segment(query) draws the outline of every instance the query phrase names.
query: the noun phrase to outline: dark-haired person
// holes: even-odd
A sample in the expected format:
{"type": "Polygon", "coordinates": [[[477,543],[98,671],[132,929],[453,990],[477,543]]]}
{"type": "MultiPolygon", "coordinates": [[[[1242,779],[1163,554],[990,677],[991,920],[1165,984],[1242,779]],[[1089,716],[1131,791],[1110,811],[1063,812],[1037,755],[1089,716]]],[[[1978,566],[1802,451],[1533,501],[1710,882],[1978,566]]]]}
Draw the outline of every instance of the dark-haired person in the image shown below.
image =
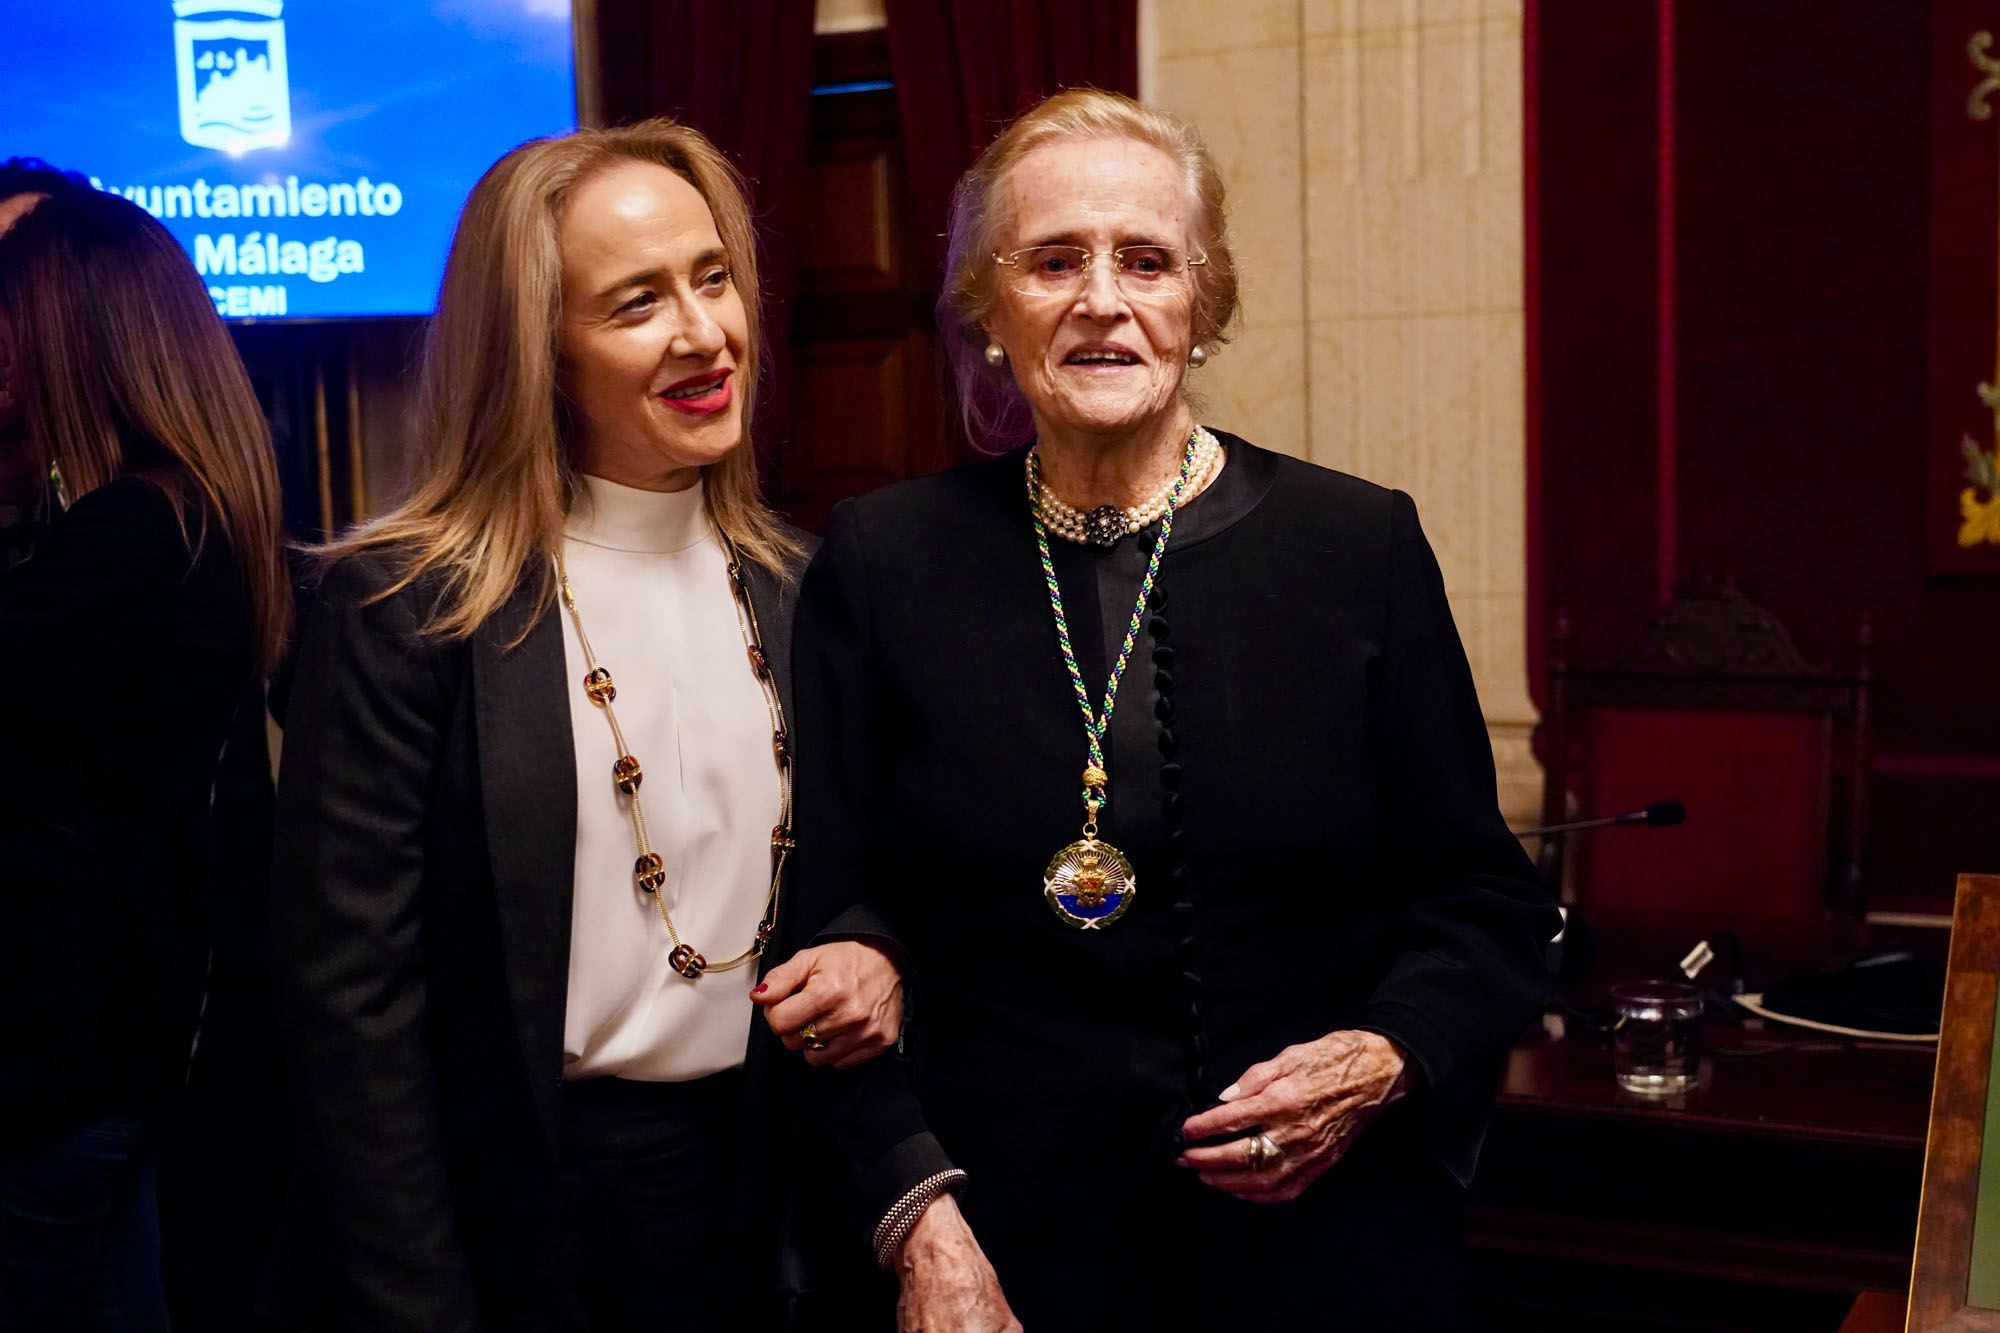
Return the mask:
{"type": "MultiPolygon", "coordinates": [[[[42,502],[46,489],[27,450],[0,451],[0,571],[9,568],[29,553],[40,522],[47,518],[42,502]]],[[[81,174],[60,170],[36,157],[11,157],[0,163],[0,234],[49,192],[92,188],[81,174]]],[[[4,384],[6,369],[0,364],[0,384],[4,384]]],[[[5,347],[0,347],[0,358],[6,355],[5,347]]]]}
{"type": "Polygon", "coordinates": [[[156,1329],[165,1326],[151,1152],[162,1104],[185,1073],[202,1000],[205,965],[200,896],[211,789],[228,728],[280,656],[291,602],[280,553],[278,488],[264,421],[239,360],[188,257],[163,227],[130,201],[32,176],[1,207],[11,220],[0,237],[0,457],[10,475],[30,477],[50,518],[28,558],[0,574],[0,1059],[0,1326],[10,1330],[156,1329]]]}
{"type": "Polygon", "coordinates": [[[790,620],[803,543],[762,504],[747,438],[760,357],[755,246],[743,184],[717,149],[691,127],[656,120],[529,142],[505,155],[471,190],[452,242],[427,352],[415,489],[401,505],[338,542],[302,622],[281,770],[274,903],[279,988],[337,1286],[328,1314],[344,1329],[723,1329],[750,1323],[773,1303],[778,1226],[765,1200],[762,1070],[784,1051],[752,1037],[755,999],[793,1002],[807,1061],[847,1064],[878,1054],[900,1030],[900,975],[881,946],[832,940],[757,979],[791,851],[790,620]]]}
{"type": "Polygon", "coordinates": [[[797,658],[802,768],[797,931],[864,900],[894,921],[922,990],[914,1087],[894,1065],[803,1072],[831,1157],[852,1169],[854,1213],[900,1286],[904,1330],[1444,1329],[1464,1326],[1455,1286],[1458,1208],[1500,1059],[1541,1002],[1554,910],[1497,810],[1489,740],[1437,567],[1408,496],[1270,452],[1197,421],[1186,381],[1226,336],[1237,297],[1221,180],[1197,134],[1175,118],[1114,94],[1080,89],[1051,98],[1006,129],[959,184],[941,316],[971,431],[1002,456],[864,496],[839,510],[801,591],[797,658]]]}

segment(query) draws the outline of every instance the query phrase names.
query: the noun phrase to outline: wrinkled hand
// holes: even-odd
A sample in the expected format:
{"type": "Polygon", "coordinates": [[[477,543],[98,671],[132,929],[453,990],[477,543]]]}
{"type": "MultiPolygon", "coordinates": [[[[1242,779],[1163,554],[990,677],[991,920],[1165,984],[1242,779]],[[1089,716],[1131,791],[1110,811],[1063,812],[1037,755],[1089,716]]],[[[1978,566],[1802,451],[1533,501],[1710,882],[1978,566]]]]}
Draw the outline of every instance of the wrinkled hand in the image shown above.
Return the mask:
{"type": "Polygon", "coordinates": [[[1250,1202],[1272,1203],[1292,1201],[1339,1160],[1359,1132],[1387,1107],[1407,1093],[1411,1075],[1401,1050],[1389,1039],[1371,1032],[1338,1031],[1318,1040],[1286,1048],[1270,1060],[1251,1066],[1221,1097],[1225,1104],[1189,1118],[1182,1127],[1189,1142],[1228,1133],[1243,1136],[1212,1146],[1187,1148],[1178,1164],[1197,1171],[1203,1183],[1250,1202]],[[1260,1171],[1250,1170],[1250,1140],[1258,1131],[1270,1136],[1283,1155],[1260,1171]]]}
{"type": "Polygon", "coordinates": [[[896,964],[884,949],[866,941],[841,940],[803,950],[769,971],[750,997],[764,1009],[764,1017],[788,1050],[803,1051],[807,1064],[845,1069],[866,1062],[897,1043],[903,1019],[903,982],[896,964]],[[810,1021],[818,1039],[827,1043],[823,1049],[807,1050],[800,1030],[810,1021]]]}
{"type": "Polygon", "coordinates": [[[930,1204],[905,1238],[894,1263],[901,1282],[897,1311],[897,1333],[1022,1333],[1022,1326],[1010,1309],[993,1271],[952,1197],[946,1194],[930,1204]]]}

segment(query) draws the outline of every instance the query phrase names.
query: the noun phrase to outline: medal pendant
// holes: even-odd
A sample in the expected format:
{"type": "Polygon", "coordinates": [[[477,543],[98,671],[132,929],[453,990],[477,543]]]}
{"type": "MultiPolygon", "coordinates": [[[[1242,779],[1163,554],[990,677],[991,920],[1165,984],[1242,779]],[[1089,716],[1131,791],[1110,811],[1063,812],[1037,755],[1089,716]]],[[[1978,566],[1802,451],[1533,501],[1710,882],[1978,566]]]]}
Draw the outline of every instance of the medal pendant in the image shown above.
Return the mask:
{"type": "Polygon", "coordinates": [[[1129,907],[1136,894],[1136,878],[1131,864],[1124,854],[1110,844],[1088,836],[1063,847],[1052,859],[1045,873],[1044,894],[1053,912],[1066,923],[1081,930],[1095,930],[1119,918],[1129,907]]]}

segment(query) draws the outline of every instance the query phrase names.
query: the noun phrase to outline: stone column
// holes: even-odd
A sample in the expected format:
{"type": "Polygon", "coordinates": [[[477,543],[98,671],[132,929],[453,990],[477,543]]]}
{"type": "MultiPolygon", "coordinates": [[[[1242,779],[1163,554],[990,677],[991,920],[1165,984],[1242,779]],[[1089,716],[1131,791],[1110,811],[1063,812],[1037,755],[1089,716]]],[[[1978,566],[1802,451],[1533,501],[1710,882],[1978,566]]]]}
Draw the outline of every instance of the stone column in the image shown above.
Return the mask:
{"type": "Polygon", "coordinates": [[[1541,778],[1528,746],[1535,715],[1526,684],[1521,0],[1232,0],[1225,24],[1206,0],[1142,0],[1142,93],[1198,125],[1219,157],[1232,194],[1232,228],[1246,284],[1242,335],[1197,376],[1207,419],[1269,446],[1411,492],[1436,550],[1484,705],[1500,777],[1502,810],[1519,826],[1537,815],[1541,778]]]}

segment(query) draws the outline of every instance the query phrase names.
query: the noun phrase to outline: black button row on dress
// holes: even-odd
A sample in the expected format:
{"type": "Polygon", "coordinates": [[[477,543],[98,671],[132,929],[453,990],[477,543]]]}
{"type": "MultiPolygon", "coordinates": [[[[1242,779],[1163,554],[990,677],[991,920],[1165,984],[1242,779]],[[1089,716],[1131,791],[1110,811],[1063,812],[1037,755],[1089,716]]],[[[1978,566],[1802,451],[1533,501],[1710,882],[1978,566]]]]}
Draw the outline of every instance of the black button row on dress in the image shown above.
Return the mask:
{"type": "Polygon", "coordinates": [[[1157,744],[1162,761],[1159,772],[1163,791],[1162,811],[1166,828],[1167,865],[1166,877],[1174,892],[1168,911],[1177,933],[1176,958],[1187,1002],[1189,1062],[1187,1096],[1190,1105],[1205,1094],[1207,1045],[1202,1034],[1200,1002],[1201,978],[1195,966],[1194,939],[1194,907],[1189,894],[1189,877],[1185,860],[1184,806],[1181,791],[1183,768],[1177,760],[1178,744],[1173,728],[1178,713],[1173,695],[1175,651],[1170,645],[1171,627],[1162,612],[1167,603],[1166,588],[1156,585],[1148,604],[1152,614],[1147,626],[1153,643],[1154,687],[1158,695],[1153,712],[1159,724],[1157,744]]]}

